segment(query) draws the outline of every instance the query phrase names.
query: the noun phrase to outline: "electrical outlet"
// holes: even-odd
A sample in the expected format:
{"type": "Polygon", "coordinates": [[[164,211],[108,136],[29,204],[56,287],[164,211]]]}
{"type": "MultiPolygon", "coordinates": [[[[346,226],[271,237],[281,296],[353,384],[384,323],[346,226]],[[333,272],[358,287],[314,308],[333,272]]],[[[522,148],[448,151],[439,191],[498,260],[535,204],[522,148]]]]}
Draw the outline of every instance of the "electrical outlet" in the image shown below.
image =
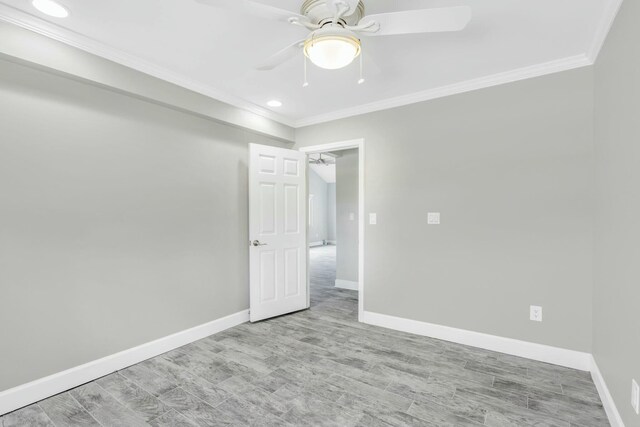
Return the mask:
{"type": "Polygon", "coordinates": [[[429,212],[427,216],[427,224],[430,225],[439,225],[440,223],[440,213],[438,212],[429,212]]]}
{"type": "Polygon", "coordinates": [[[377,214],[375,213],[370,213],[369,216],[369,224],[372,225],[376,225],[377,223],[377,214]]]}
{"type": "Polygon", "coordinates": [[[632,380],[632,394],[631,401],[634,411],[635,409],[636,414],[640,414],[640,388],[638,384],[635,380],[632,380]]]}
{"type": "Polygon", "coordinates": [[[533,321],[542,322],[542,307],[538,306],[530,306],[530,320],[533,321]]]}

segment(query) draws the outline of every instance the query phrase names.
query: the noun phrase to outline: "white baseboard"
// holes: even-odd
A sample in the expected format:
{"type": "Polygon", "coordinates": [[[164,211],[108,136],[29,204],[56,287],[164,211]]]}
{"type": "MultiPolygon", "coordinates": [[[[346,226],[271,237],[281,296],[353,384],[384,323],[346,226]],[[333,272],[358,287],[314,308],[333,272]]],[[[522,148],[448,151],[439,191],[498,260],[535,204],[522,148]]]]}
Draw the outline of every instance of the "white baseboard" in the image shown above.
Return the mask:
{"type": "Polygon", "coordinates": [[[7,413],[83,384],[161,354],[248,321],[250,316],[248,309],[153,341],[87,363],[16,387],[0,392],[0,415],[7,413]]]}
{"type": "Polygon", "coordinates": [[[343,289],[353,290],[358,291],[359,289],[359,283],[354,281],[350,281],[341,279],[336,279],[335,282],[335,287],[343,289]]]}
{"type": "Polygon", "coordinates": [[[322,241],[319,241],[315,242],[310,242],[309,245],[310,247],[323,246],[324,244],[324,242],[322,241]]]}
{"type": "Polygon", "coordinates": [[[571,368],[590,372],[592,365],[592,359],[591,354],[582,352],[508,338],[445,326],[418,321],[365,311],[363,315],[363,322],[369,324],[387,328],[462,344],[508,354],[571,368]]]}
{"type": "Polygon", "coordinates": [[[625,427],[622,419],[611,394],[593,356],[589,353],[560,348],[508,338],[481,333],[397,317],[372,312],[364,311],[362,321],[368,324],[439,339],[530,359],[590,372],[609,420],[612,427],[625,427]]]}
{"type": "Polygon", "coordinates": [[[592,378],[597,389],[604,408],[610,423],[612,427],[624,427],[624,424],[620,414],[617,409],[616,405],[596,362],[592,355],[591,360],[592,361],[591,374],[592,378]]]}

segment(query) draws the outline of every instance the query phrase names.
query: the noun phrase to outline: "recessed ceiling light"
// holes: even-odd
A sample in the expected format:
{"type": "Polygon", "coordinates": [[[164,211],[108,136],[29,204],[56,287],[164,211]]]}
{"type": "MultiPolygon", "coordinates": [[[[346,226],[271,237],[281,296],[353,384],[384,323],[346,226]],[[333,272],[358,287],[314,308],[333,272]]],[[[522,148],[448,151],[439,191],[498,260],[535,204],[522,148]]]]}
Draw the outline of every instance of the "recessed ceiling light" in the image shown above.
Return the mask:
{"type": "Polygon", "coordinates": [[[271,100],[267,102],[267,105],[270,107],[280,107],[282,106],[282,102],[278,100],[271,100]]]}
{"type": "Polygon", "coordinates": [[[69,15],[69,11],[65,7],[58,3],[52,0],[32,0],[32,4],[36,9],[45,14],[53,17],[60,18],[64,18],[69,15]]]}

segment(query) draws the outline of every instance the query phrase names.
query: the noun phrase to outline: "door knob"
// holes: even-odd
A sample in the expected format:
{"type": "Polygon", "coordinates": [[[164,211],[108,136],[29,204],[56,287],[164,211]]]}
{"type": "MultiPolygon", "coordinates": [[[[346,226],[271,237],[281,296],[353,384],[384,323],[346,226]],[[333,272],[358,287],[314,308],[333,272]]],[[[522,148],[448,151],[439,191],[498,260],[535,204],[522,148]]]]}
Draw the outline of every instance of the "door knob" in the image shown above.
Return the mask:
{"type": "Polygon", "coordinates": [[[267,245],[266,243],[262,243],[258,240],[254,240],[252,243],[253,246],[263,246],[267,245]]]}

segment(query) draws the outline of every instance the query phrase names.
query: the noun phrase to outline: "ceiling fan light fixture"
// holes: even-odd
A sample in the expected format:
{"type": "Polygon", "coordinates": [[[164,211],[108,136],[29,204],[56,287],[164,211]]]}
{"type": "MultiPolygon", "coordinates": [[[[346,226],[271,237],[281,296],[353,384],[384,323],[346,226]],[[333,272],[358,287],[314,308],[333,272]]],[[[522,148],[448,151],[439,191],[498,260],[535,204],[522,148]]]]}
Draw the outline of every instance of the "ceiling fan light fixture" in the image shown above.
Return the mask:
{"type": "Polygon", "coordinates": [[[332,70],[343,68],[352,63],[361,53],[361,45],[360,41],[352,32],[341,27],[331,27],[329,28],[323,28],[315,31],[304,41],[304,54],[312,63],[321,68],[332,70]]]}

